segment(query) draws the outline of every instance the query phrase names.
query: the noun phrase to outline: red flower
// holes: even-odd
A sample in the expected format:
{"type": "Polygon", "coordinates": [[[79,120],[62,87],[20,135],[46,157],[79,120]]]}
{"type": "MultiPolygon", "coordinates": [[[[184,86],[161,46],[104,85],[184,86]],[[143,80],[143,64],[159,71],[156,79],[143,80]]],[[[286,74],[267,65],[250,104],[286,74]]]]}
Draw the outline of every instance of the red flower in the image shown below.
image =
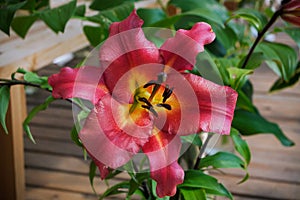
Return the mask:
{"type": "Polygon", "coordinates": [[[282,5],[281,7],[282,13],[281,15],[282,19],[295,25],[300,26],[300,0],[291,0],[287,1],[282,1],[282,5]]]}
{"type": "Polygon", "coordinates": [[[203,45],[213,42],[215,35],[207,23],[196,23],[191,30],[178,30],[175,36],[167,40],[159,49],[151,42],[147,40],[141,27],[143,22],[134,11],[128,18],[121,22],[113,23],[110,28],[110,36],[101,47],[99,52],[100,66],[85,66],[78,69],[63,68],[59,74],[52,75],[49,79],[49,83],[53,88],[53,97],[58,98],[65,98],[78,97],[90,100],[94,104],[94,108],[89,115],[79,135],[85,147],[98,166],[103,179],[108,173],[108,168],[115,169],[125,164],[136,154],[142,151],[149,157],[151,176],[157,183],[157,193],[159,197],[175,195],[177,184],[183,183],[184,171],[177,162],[181,147],[180,136],[198,133],[202,131],[229,134],[237,97],[237,93],[229,87],[218,85],[202,78],[203,77],[184,72],[192,69],[196,61],[196,55],[204,50],[203,45]]]}

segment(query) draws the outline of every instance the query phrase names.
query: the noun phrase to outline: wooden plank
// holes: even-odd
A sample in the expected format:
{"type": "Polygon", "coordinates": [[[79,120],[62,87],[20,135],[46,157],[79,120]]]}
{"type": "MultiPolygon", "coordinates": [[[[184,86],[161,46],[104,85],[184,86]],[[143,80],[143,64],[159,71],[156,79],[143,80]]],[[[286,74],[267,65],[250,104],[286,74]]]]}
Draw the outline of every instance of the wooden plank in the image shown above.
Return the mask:
{"type": "Polygon", "coordinates": [[[15,86],[11,88],[11,97],[10,104],[7,117],[7,125],[9,133],[7,136],[1,128],[0,133],[1,161],[0,168],[1,176],[0,187],[0,191],[1,199],[22,200],[24,197],[25,188],[24,171],[24,163],[23,140],[23,132],[22,123],[25,117],[26,111],[26,106],[24,92],[24,88],[20,86],[15,86]]]}
{"type": "Polygon", "coordinates": [[[55,190],[43,188],[35,187],[27,187],[26,190],[25,200],[97,200],[98,198],[94,196],[96,195],[78,193],[65,191],[55,190]]]}
{"type": "Polygon", "coordinates": [[[251,178],[246,182],[242,184],[237,184],[241,179],[241,177],[228,176],[219,174],[212,174],[222,183],[224,183],[225,187],[230,190],[233,194],[243,195],[246,196],[255,197],[263,199],[270,199],[277,200],[288,199],[292,200],[299,199],[300,193],[300,184],[293,184],[282,182],[278,182],[260,179],[253,179],[251,178]]]}

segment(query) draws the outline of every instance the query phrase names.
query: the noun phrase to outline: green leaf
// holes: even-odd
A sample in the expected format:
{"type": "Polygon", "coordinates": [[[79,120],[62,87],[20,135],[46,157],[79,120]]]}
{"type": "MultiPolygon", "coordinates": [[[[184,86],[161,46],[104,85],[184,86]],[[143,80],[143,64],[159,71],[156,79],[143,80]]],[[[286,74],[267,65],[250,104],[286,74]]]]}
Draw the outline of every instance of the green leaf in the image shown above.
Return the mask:
{"type": "Polygon", "coordinates": [[[86,6],[84,5],[79,5],[78,7],[77,5],[74,15],[76,16],[83,17],[85,14],[86,10],[86,6]]]}
{"type": "Polygon", "coordinates": [[[87,38],[92,46],[96,46],[98,45],[108,37],[108,29],[101,27],[89,26],[85,26],[84,25],[83,30],[87,38]]]}
{"type": "Polygon", "coordinates": [[[72,1],[68,3],[58,7],[51,9],[44,10],[40,12],[40,18],[56,33],[60,32],[64,32],[64,31],[66,24],[68,21],[72,16],[75,11],[76,7],[76,0],[72,0],[72,1]]]}
{"type": "Polygon", "coordinates": [[[109,188],[103,193],[99,199],[100,200],[104,199],[106,197],[117,194],[126,193],[127,193],[128,189],[130,184],[129,181],[124,181],[122,182],[117,184],[109,188]]]}
{"type": "Polygon", "coordinates": [[[10,96],[10,87],[5,85],[0,87],[0,121],[1,125],[3,128],[6,134],[8,134],[8,130],[6,126],[6,116],[9,104],[10,96]]]}
{"type": "Polygon", "coordinates": [[[148,172],[144,172],[146,173],[137,173],[133,176],[136,176],[130,180],[130,185],[128,193],[128,196],[130,196],[135,193],[142,184],[142,182],[146,179],[150,177],[150,173],[148,172]]]}
{"type": "Polygon", "coordinates": [[[21,7],[25,5],[26,1],[22,2],[21,2],[14,4],[4,5],[0,7],[0,30],[1,30],[8,35],[10,35],[10,26],[11,24],[16,11],[21,8],[21,7]]]}
{"type": "Polygon", "coordinates": [[[242,8],[234,12],[233,16],[231,16],[228,20],[228,21],[234,19],[238,18],[239,19],[241,18],[245,20],[255,27],[258,31],[261,31],[267,23],[268,21],[266,17],[260,12],[254,9],[246,8],[242,8]]]}
{"type": "Polygon", "coordinates": [[[181,140],[184,142],[188,143],[193,144],[200,147],[202,146],[202,141],[198,134],[191,134],[193,135],[181,136],[181,140]]]}
{"type": "Polygon", "coordinates": [[[42,76],[42,77],[33,72],[25,71],[24,76],[24,80],[31,83],[40,85],[42,89],[43,88],[46,89],[51,90],[52,88],[48,83],[48,77],[44,76],[42,76]]]}
{"type": "Polygon", "coordinates": [[[29,138],[34,144],[35,142],[35,141],[31,133],[30,129],[29,124],[35,115],[39,112],[48,108],[49,104],[56,100],[56,99],[51,96],[49,96],[45,101],[45,102],[33,108],[29,113],[23,123],[23,128],[25,131],[25,132],[29,138]]]}
{"type": "MultiPolygon", "coordinates": [[[[259,67],[266,58],[265,57],[263,53],[261,52],[256,52],[252,54],[245,67],[245,69],[255,69],[259,67]]],[[[240,68],[241,68],[245,61],[246,55],[240,62],[238,66],[240,68]]]]}
{"type": "Polygon", "coordinates": [[[285,88],[290,87],[294,85],[299,81],[300,77],[300,62],[298,62],[298,66],[293,76],[287,81],[286,81],[281,78],[280,78],[274,83],[270,89],[270,92],[272,92],[280,90],[285,88]]]}
{"type": "Polygon", "coordinates": [[[93,160],[90,162],[89,171],[89,178],[90,184],[94,193],[97,194],[95,189],[94,186],[94,178],[96,175],[96,171],[97,167],[94,161],[93,160]]]}
{"type": "Polygon", "coordinates": [[[182,195],[184,200],[207,200],[206,195],[206,194],[205,190],[201,189],[199,189],[181,188],[180,191],[182,195]]]}
{"type": "Polygon", "coordinates": [[[234,67],[229,67],[231,68],[227,68],[228,73],[229,71],[230,79],[230,86],[235,89],[237,90],[241,88],[246,82],[248,79],[248,75],[254,72],[253,71],[253,70],[246,69],[242,69],[234,67]]]}
{"type": "Polygon", "coordinates": [[[256,113],[250,112],[246,110],[239,109],[235,111],[232,126],[238,130],[241,134],[246,135],[251,135],[265,133],[270,133],[275,135],[284,146],[293,146],[294,142],[287,138],[277,124],[268,121],[264,118],[258,113],[256,113]]]}
{"type": "Polygon", "coordinates": [[[251,153],[248,145],[246,141],[242,139],[237,129],[232,128],[230,134],[232,139],[234,143],[235,149],[244,159],[247,166],[249,165],[251,158],[251,153]]]}
{"type": "Polygon", "coordinates": [[[77,125],[74,125],[70,133],[72,141],[77,145],[80,147],[83,147],[83,145],[80,139],[79,140],[78,132],[76,126],[77,125]]]}
{"type": "Polygon", "coordinates": [[[134,0],[113,0],[115,1],[107,0],[95,0],[91,3],[90,7],[91,9],[96,10],[102,11],[105,10],[118,6],[123,3],[126,2],[132,2],[133,4],[134,0]]]}
{"type": "Polygon", "coordinates": [[[156,9],[154,9],[141,8],[137,10],[137,14],[141,17],[140,18],[144,20],[144,22],[143,26],[148,26],[164,19],[167,17],[165,13],[160,9],[154,8],[156,9]]]}
{"type": "Polygon", "coordinates": [[[11,25],[13,30],[21,37],[24,39],[28,31],[34,22],[38,19],[38,15],[28,15],[30,16],[26,16],[16,17],[14,18],[11,25]]]}
{"type": "Polygon", "coordinates": [[[201,161],[199,167],[202,168],[212,167],[217,169],[220,168],[240,168],[245,169],[244,162],[237,156],[231,153],[227,152],[219,152],[215,154],[207,156],[201,159],[201,161]]]}
{"type": "Polygon", "coordinates": [[[233,199],[233,198],[230,192],[220,183],[219,184],[217,179],[211,176],[204,174],[202,171],[198,170],[187,170],[189,171],[185,171],[185,175],[184,182],[178,186],[179,189],[184,188],[184,189],[188,188],[193,189],[203,189],[207,192],[206,193],[218,195],[223,196],[225,196],[231,199],[233,199]]]}
{"type": "Polygon", "coordinates": [[[266,62],[268,65],[275,73],[286,81],[287,81],[294,75],[297,64],[298,57],[296,51],[291,47],[284,44],[277,43],[261,42],[257,47],[255,51],[258,52],[262,52],[266,58],[267,60],[266,62]]]}
{"type": "Polygon", "coordinates": [[[292,27],[294,28],[289,27],[282,30],[284,31],[295,41],[299,48],[300,48],[300,31],[299,27],[292,27]]]}

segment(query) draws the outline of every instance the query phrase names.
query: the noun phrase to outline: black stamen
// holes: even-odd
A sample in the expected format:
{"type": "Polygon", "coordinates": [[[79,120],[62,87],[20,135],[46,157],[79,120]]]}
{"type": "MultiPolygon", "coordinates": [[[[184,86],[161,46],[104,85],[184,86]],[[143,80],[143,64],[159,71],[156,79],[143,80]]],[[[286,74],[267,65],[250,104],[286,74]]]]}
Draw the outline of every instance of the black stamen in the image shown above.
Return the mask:
{"type": "Polygon", "coordinates": [[[152,106],[144,105],[142,105],[142,107],[148,110],[153,113],[156,117],[158,117],[158,113],[156,112],[152,106]]]}
{"type": "Polygon", "coordinates": [[[169,97],[170,97],[173,92],[173,90],[174,88],[169,89],[168,86],[167,86],[164,91],[162,97],[163,95],[163,102],[164,104],[169,97]]]}
{"type": "Polygon", "coordinates": [[[152,85],[154,85],[158,83],[156,82],[158,81],[152,80],[150,81],[143,86],[143,88],[146,88],[152,85]]]}
{"type": "Polygon", "coordinates": [[[157,104],[158,107],[162,107],[168,110],[171,110],[172,109],[171,105],[163,103],[161,104],[157,104]]]}
{"type": "Polygon", "coordinates": [[[142,97],[138,99],[138,100],[147,104],[147,106],[152,107],[152,105],[146,98],[142,97]]]}

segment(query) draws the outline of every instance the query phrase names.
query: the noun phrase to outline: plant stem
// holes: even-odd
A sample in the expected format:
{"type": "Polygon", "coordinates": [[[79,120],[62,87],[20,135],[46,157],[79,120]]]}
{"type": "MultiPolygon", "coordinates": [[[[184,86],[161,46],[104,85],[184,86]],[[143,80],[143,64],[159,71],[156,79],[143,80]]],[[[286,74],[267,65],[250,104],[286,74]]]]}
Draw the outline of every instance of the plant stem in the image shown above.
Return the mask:
{"type": "Polygon", "coordinates": [[[208,143],[212,137],[214,135],[209,133],[208,134],[208,135],[204,143],[201,147],[200,151],[195,164],[194,167],[194,169],[198,169],[198,167],[200,163],[202,157],[208,144],[208,143]]]}
{"type": "Polygon", "coordinates": [[[282,13],[282,9],[281,8],[275,12],[268,23],[265,26],[261,32],[260,31],[255,41],[250,49],[248,54],[241,68],[244,69],[245,69],[248,62],[249,62],[250,58],[259,42],[267,31],[274,23],[281,14],[282,13]]]}

